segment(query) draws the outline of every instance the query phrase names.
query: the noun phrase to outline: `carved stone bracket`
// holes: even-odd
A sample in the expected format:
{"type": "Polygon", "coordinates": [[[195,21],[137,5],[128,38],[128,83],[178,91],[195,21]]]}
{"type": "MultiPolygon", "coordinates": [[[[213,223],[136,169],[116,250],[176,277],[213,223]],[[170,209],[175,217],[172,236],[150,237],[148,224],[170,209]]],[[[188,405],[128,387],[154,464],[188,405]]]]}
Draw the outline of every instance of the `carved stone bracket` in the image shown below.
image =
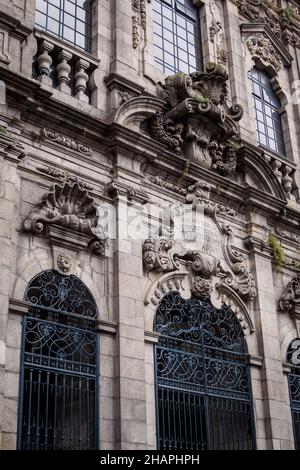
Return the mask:
{"type": "Polygon", "coordinates": [[[279,301],[279,310],[284,313],[289,313],[296,316],[300,320],[300,274],[293,278],[292,280],[287,286],[284,293],[279,301]]]}
{"type": "Polygon", "coordinates": [[[195,72],[190,75],[179,73],[166,79],[162,89],[162,98],[165,102],[165,108],[158,112],[150,121],[150,127],[152,138],[166,145],[170,151],[176,154],[183,154],[187,158],[205,168],[215,170],[225,176],[232,175],[235,171],[237,162],[236,151],[237,147],[230,139],[237,138],[239,131],[236,123],[242,118],[243,112],[241,105],[229,106],[227,102],[228,90],[227,86],[228,74],[225,68],[221,64],[209,63],[206,68],[206,72],[195,72]]]}
{"type": "Polygon", "coordinates": [[[99,233],[98,225],[97,208],[93,199],[84,185],[77,181],[66,181],[63,183],[54,185],[48,193],[44,195],[40,203],[34,207],[24,222],[24,229],[35,234],[50,234],[49,229],[53,227],[56,238],[63,237],[64,231],[61,232],[61,228],[70,233],[74,241],[77,236],[79,245],[82,245],[82,238],[86,239],[86,244],[90,250],[100,255],[104,255],[106,240],[103,235],[99,233]]]}

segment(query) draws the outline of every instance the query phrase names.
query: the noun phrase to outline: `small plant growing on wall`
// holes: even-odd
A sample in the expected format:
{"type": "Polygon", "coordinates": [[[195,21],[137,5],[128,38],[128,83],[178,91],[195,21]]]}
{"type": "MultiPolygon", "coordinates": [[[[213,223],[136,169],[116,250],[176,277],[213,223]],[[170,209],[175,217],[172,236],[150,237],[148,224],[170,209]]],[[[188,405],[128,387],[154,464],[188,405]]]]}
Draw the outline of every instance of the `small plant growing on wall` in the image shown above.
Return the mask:
{"type": "Polygon", "coordinates": [[[269,237],[268,242],[272,249],[274,261],[274,265],[275,265],[277,271],[283,266],[285,258],[285,254],[284,249],[280,244],[276,236],[272,233],[270,233],[269,237]]]}

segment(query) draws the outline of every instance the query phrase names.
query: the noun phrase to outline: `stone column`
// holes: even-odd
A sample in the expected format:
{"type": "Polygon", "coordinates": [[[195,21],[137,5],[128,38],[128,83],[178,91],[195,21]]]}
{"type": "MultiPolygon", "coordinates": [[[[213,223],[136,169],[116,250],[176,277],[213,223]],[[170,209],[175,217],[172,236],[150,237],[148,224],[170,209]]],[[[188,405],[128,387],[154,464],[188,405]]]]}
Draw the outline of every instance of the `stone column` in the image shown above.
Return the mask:
{"type": "Polygon", "coordinates": [[[119,436],[118,448],[126,450],[145,449],[147,444],[146,427],[146,402],[145,361],[144,325],[142,244],[141,240],[128,239],[126,232],[128,225],[127,207],[129,198],[131,203],[138,211],[144,201],[139,196],[139,191],[131,191],[120,183],[113,183],[109,191],[113,195],[117,216],[117,239],[115,243],[114,261],[115,285],[115,308],[118,313],[118,337],[119,361],[116,372],[119,389],[119,436]]]}
{"type": "Polygon", "coordinates": [[[257,295],[255,309],[255,315],[258,338],[261,349],[261,354],[263,358],[263,362],[261,376],[261,394],[259,397],[254,388],[254,397],[256,412],[256,424],[258,448],[265,448],[273,450],[282,450],[291,448],[293,445],[286,401],[286,383],[283,372],[276,308],[276,302],[273,284],[272,256],[271,251],[268,247],[263,245],[263,236],[249,238],[249,246],[257,282],[257,295]]]}

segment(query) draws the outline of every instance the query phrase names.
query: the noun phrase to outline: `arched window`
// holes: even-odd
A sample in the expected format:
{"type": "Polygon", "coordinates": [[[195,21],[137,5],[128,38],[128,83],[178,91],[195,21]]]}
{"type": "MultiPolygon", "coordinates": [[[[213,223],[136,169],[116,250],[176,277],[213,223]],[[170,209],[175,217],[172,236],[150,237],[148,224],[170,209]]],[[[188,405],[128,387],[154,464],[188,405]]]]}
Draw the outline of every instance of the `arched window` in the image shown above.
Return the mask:
{"type": "Polygon", "coordinates": [[[296,450],[300,450],[300,338],[293,340],[288,350],[287,357],[287,362],[291,364],[292,368],[291,372],[288,377],[289,388],[290,394],[291,407],[293,422],[294,433],[295,445],[296,450]]]}
{"type": "Polygon", "coordinates": [[[252,94],[255,117],[258,143],[276,153],[283,156],[285,155],[285,150],[281,116],[279,112],[281,105],[271,86],[270,78],[266,73],[255,68],[253,68],[249,73],[249,77],[252,83],[252,94]]]}
{"type": "Polygon", "coordinates": [[[179,293],[171,292],[164,297],[157,310],[155,328],[159,335],[159,340],[156,346],[156,388],[158,448],[162,450],[225,450],[254,449],[255,445],[249,363],[245,338],[240,324],[235,315],[225,306],[219,311],[208,301],[201,301],[194,298],[184,302],[179,293]]]}
{"type": "Polygon", "coordinates": [[[90,51],[91,45],[91,5],[90,0],[36,0],[36,26],[49,32],[85,50],[90,51]]]}
{"type": "Polygon", "coordinates": [[[95,328],[98,315],[95,301],[86,286],[75,276],[64,276],[53,270],[48,270],[37,275],[29,284],[26,290],[25,299],[30,305],[28,312],[23,321],[23,337],[21,359],[20,402],[18,440],[19,449],[31,450],[94,449],[98,447],[98,336],[95,328]]]}
{"type": "Polygon", "coordinates": [[[200,65],[202,60],[200,31],[199,14],[198,8],[194,6],[192,0],[154,0],[154,21],[153,25],[154,33],[154,54],[155,60],[160,66],[165,73],[169,73],[183,72],[189,74],[201,68],[200,65]]]}

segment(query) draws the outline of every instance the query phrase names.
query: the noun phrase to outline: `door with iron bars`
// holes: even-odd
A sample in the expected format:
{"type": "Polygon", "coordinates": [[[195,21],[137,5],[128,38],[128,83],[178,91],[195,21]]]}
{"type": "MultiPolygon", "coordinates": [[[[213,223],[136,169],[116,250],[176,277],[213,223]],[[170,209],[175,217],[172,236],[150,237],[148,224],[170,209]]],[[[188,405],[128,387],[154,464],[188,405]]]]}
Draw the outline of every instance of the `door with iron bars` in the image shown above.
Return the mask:
{"type": "Polygon", "coordinates": [[[290,398],[292,416],[293,424],[294,435],[295,449],[300,451],[300,339],[298,338],[293,341],[289,347],[287,355],[287,362],[292,365],[292,369],[290,374],[288,375],[288,379],[290,398]]]}
{"type": "Polygon", "coordinates": [[[204,301],[194,298],[186,301],[176,292],[170,292],[160,302],[156,315],[155,329],[160,335],[155,351],[157,424],[157,438],[158,448],[162,450],[248,450],[255,449],[255,431],[253,414],[249,358],[244,334],[240,323],[231,310],[224,306],[219,311],[208,301],[204,301]]]}
{"type": "Polygon", "coordinates": [[[96,330],[96,323],[98,316],[97,308],[92,295],[86,286],[75,276],[64,276],[53,270],[48,270],[37,275],[29,284],[26,290],[25,299],[30,305],[27,315],[23,318],[23,334],[21,358],[20,393],[18,437],[18,448],[25,450],[49,450],[96,449],[98,445],[98,337],[96,330]]]}

